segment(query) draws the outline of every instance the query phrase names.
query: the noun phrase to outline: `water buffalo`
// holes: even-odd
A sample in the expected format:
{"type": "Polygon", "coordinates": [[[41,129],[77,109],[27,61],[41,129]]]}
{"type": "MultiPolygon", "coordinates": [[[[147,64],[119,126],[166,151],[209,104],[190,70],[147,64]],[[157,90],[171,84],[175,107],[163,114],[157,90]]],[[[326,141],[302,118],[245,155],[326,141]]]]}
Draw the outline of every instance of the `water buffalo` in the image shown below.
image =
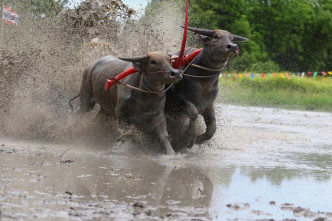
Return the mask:
{"type": "MultiPolygon", "coordinates": [[[[167,120],[169,131],[174,131],[174,134],[170,134],[172,145],[181,148],[186,147],[191,147],[195,141],[199,144],[211,138],[214,134],[216,130],[216,122],[214,109],[213,105],[218,93],[218,80],[220,72],[224,69],[229,59],[239,54],[239,48],[234,42],[248,41],[248,39],[240,36],[235,35],[225,30],[211,30],[192,28],[187,29],[195,33],[199,40],[203,45],[203,49],[192,62],[192,63],[183,67],[185,70],[183,80],[173,86],[167,93],[167,97],[165,109],[167,120]],[[195,130],[195,122],[199,113],[203,116],[206,126],[206,131],[202,134],[198,136],[195,130]],[[179,122],[182,122],[182,127],[179,127],[179,122]]],[[[184,54],[186,55],[197,49],[191,49],[184,54]]]]}
{"type": "Polygon", "coordinates": [[[132,124],[145,135],[152,143],[156,144],[169,154],[175,153],[168,139],[168,133],[166,127],[166,121],[164,111],[166,96],[165,89],[165,85],[175,83],[181,80],[182,76],[177,69],[173,68],[170,61],[170,57],[167,53],[157,52],[151,52],[142,57],[126,58],[116,58],[112,56],[107,56],[96,61],[89,65],[84,72],[80,90],[80,113],[86,112],[92,109],[97,102],[100,106],[99,116],[111,116],[126,124],[132,124]],[[111,78],[132,67],[140,72],[133,74],[124,79],[122,82],[140,89],[136,90],[121,85],[115,85],[105,92],[104,87],[107,78],[105,74],[111,78]]]}

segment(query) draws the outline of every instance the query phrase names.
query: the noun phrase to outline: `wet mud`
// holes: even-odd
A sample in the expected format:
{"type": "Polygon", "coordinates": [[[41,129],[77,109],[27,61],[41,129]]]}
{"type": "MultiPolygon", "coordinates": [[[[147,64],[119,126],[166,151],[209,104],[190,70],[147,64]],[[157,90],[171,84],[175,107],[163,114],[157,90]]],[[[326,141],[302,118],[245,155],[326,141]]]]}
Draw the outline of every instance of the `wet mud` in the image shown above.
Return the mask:
{"type": "Polygon", "coordinates": [[[139,150],[139,146],[132,137],[126,137],[112,145],[101,146],[90,144],[81,145],[57,144],[12,140],[3,136],[0,140],[0,167],[1,171],[0,194],[0,217],[4,220],[19,219],[78,220],[83,219],[116,220],[264,220],[332,220],[332,209],[331,204],[332,140],[329,132],[332,128],[332,113],[308,112],[248,107],[226,106],[216,104],[218,115],[218,131],[212,140],[202,145],[195,145],[190,151],[172,156],[150,154],[139,150]]]}

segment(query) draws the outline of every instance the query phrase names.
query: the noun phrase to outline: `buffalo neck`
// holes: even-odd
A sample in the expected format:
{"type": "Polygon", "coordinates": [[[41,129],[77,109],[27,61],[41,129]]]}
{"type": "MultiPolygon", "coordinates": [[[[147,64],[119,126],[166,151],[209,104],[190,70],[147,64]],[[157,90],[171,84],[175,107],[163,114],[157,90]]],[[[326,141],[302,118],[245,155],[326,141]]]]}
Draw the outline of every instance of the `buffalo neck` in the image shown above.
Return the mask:
{"type": "Polygon", "coordinates": [[[144,74],[141,74],[141,77],[139,86],[141,89],[151,91],[158,92],[162,91],[165,87],[165,84],[157,83],[155,82],[151,83],[151,81],[149,81],[145,76],[144,78],[144,74]]]}
{"type": "MultiPolygon", "coordinates": [[[[211,48],[207,48],[210,46],[205,46],[202,51],[202,52],[198,54],[198,55],[193,62],[193,63],[207,68],[214,69],[221,69],[225,67],[227,63],[228,59],[229,58],[222,58],[214,56],[213,49],[211,52],[211,48]]],[[[214,71],[205,71],[207,72],[211,72],[211,74],[216,74],[216,72],[214,71]]]]}
{"type": "Polygon", "coordinates": [[[165,103],[165,98],[166,98],[165,94],[161,94],[161,96],[153,93],[149,93],[148,90],[155,91],[160,90],[165,85],[161,85],[157,84],[153,87],[147,89],[147,84],[150,84],[144,78],[142,73],[138,74],[140,75],[136,84],[134,85],[140,89],[144,90],[145,92],[131,89],[131,98],[135,100],[136,106],[139,110],[143,110],[147,113],[156,113],[160,111],[160,108],[163,108],[165,103]]]}

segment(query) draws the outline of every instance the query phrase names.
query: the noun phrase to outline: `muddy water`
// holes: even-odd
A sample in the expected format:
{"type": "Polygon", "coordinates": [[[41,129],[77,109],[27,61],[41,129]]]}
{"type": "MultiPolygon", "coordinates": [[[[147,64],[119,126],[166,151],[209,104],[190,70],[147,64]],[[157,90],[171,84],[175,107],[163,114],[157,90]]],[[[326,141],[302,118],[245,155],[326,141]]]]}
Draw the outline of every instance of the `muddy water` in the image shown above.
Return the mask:
{"type": "Polygon", "coordinates": [[[0,139],[0,219],[43,220],[131,220],[135,219],[148,220],[256,220],[269,219],[282,220],[286,219],[311,220],[322,217],[332,221],[332,134],[332,113],[309,112],[216,105],[218,116],[218,132],[212,140],[202,145],[194,146],[192,150],[172,157],[140,152],[131,147],[135,146],[129,138],[114,145],[100,148],[93,145],[79,145],[65,144],[59,145],[12,140],[4,137],[0,139]]]}

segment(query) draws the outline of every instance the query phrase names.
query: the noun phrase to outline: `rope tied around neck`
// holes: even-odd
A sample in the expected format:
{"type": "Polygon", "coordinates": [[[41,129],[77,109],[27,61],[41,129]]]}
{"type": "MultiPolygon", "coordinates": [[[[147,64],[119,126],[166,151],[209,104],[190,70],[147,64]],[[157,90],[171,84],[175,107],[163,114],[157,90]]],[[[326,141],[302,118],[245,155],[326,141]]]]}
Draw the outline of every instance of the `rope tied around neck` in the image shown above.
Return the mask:
{"type": "Polygon", "coordinates": [[[181,74],[185,76],[191,77],[194,78],[211,78],[217,76],[219,76],[221,71],[225,68],[223,67],[218,69],[214,69],[205,67],[199,65],[193,64],[194,61],[198,55],[202,50],[203,49],[199,49],[188,55],[196,55],[193,57],[189,57],[192,59],[190,60],[185,57],[182,59],[188,64],[181,74]],[[185,74],[186,71],[190,66],[204,70],[208,71],[217,72],[219,73],[211,75],[205,76],[207,75],[201,75],[197,76],[195,75],[185,74]],[[187,61],[189,60],[190,62],[187,61]]]}
{"type": "MultiPolygon", "coordinates": [[[[103,72],[102,74],[108,79],[106,80],[113,81],[115,83],[119,84],[131,89],[145,93],[155,94],[156,95],[161,96],[168,90],[173,86],[173,83],[167,88],[164,90],[162,90],[166,87],[164,85],[162,89],[156,91],[149,89],[143,82],[143,85],[147,90],[130,85],[122,82],[115,77],[112,77],[103,72]]],[[[152,73],[151,71],[150,73],[152,73]]]]}

